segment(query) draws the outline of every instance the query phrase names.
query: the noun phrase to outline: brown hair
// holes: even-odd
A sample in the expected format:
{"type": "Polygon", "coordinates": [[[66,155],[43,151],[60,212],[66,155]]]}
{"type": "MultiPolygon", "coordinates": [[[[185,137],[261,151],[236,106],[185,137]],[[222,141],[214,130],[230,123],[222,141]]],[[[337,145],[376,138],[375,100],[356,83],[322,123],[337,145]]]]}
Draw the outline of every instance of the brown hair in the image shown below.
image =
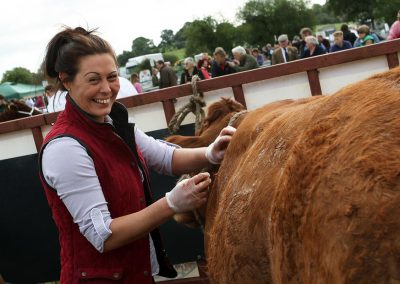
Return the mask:
{"type": "Polygon", "coordinates": [[[217,47],[214,52],[214,55],[218,55],[217,54],[222,56],[225,57],[226,57],[226,53],[224,49],[221,47],[217,47]]]}
{"type": "Polygon", "coordinates": [[[358,28],[357,32],[359,33],[363,33],[367,35],[369,34],[370,30],[368,26],[366,25],[362,25],[358,28]]]}
{"type": "Polygon", "coordinates": [[[334,37],[343,37],[343,32],[341,31],[335,31],[333,34],[334,37]]]}
{"type": "Polygon", "coordinates": [[[134,79],[139,79],[139,77],[137,73],[133,73],[130,78],[131,80],[132,83],[134,79]]]}
{"type": "Polygon", "coordinates": [[[66,80],[70,81],[74,80],[79,68],[80,59],[85,56],[106,53],[111,55],[117,64],[115,53],[110,44],[100,37],[94,34],[95,30],[86,30],[82,27],[78,27],[74,29],[68,27],[56,34],[50,41],[47,46],[47,51],[45,57],[45,73],[47,77],[56,79],[56,87],[65,91],[65,88],[59,78],[59,73],[63,72],[67,74],[66,80]]]}

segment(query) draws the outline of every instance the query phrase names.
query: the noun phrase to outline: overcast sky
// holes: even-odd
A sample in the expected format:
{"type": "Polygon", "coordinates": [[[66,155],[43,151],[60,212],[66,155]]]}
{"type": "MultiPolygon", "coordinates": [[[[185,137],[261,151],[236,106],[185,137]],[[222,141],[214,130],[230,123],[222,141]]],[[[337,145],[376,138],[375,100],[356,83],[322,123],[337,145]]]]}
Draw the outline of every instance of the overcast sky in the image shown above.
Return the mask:
{"type": "MultiPolygon", "coordinates": [[[[152,39],[157,45],[160,40],[160,32],[164,29],[172,29],[175,33],[182,27],[184,23],[199,18],[210,15],[220,20],[224,18],[234,23],[236,12],[248,1],[244,0],[204,0],[200,1],[184,0],[115,0],[111,1],[101,0],[14,0],[10,1],[2,1],[0,23],[0,79],[6,70],[10,70],[15,67],[24,67],[36,72],[42,62],[46,46],[51,37],[65,25],[72,27],[80,26],[92,28],[99,28],[100,35],[111,43],[118,55],[124,50],[130,50],[133,39],[140,36],[152,39]]],[[[324,4],[326,0],[313,0],[312,3],[324,4]]]]}

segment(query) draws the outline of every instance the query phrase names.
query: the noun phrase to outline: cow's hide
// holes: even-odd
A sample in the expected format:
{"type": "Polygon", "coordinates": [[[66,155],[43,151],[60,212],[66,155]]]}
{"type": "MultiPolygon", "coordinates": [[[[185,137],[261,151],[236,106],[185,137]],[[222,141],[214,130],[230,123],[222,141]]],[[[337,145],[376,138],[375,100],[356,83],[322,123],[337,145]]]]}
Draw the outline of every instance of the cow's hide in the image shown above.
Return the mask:
{"type": "Polygon", "coordinates": [[[322,96],[294,101],[288,100],[270,104],[247,114],[230,143],[210,194],[206,215],[206,250],[211,280],[215,283],[400,283],[400,174],[400,69],[398,68],[346,87],[333,96],[322,96]]]}

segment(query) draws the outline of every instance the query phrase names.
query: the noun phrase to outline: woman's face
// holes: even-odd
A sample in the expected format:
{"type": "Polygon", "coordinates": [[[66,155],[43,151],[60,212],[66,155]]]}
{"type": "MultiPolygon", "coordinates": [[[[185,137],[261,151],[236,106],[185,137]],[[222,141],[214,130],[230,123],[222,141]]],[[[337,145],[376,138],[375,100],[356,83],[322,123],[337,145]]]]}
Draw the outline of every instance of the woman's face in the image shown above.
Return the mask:
{"type": "Polygon", "coordinates": [[[105,116],[109,114],[114,103],[120,87],[116,64],[113,57],[109,54],[105,53],[103,54],[91,55],[83,57],[80,61],[79,70],[73,81],[64,83],[65,87],[69,90],[69,94],[82,110],[93,116],[97,122],[104,122],[105,116]]]}

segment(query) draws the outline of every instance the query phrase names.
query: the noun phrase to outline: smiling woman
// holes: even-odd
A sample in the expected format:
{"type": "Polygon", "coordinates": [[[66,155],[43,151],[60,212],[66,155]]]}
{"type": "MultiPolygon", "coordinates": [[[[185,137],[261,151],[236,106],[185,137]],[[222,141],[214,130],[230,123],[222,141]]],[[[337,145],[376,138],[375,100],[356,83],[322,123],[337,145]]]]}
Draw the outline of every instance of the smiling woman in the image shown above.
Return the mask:
{"type": "Polygon", "coordinates": [[[39,155],[39,161],[41,180],[60,235],[61,255],[61,283],[109,283],[110,279],[122,283],[152,283],[152,276],[157,274],[166,277],[175,277],[176,273],[166,257],[158,227],[176,213],[191,211],[205,204],[208,195],[209,173],[204,173],[179,183],[161,199],[153,203],[147,166],[159,173],[170,175],[178,175],[208,166],[212,163],[220,163],[234,130],[224,130],[208,148],[180,149],[153,139],[128,122],[128,113],[125,107],[115,100],[120,87],[115,56],[112,48],[108,43],[93,33],[82,28],[72,29],[68,28],[54,36],[48,46],[45,62],[46,74],[57,81],[58,88],[68,92],[65,110],[60,113],[54,126],[46,137],[39,155]]]}

